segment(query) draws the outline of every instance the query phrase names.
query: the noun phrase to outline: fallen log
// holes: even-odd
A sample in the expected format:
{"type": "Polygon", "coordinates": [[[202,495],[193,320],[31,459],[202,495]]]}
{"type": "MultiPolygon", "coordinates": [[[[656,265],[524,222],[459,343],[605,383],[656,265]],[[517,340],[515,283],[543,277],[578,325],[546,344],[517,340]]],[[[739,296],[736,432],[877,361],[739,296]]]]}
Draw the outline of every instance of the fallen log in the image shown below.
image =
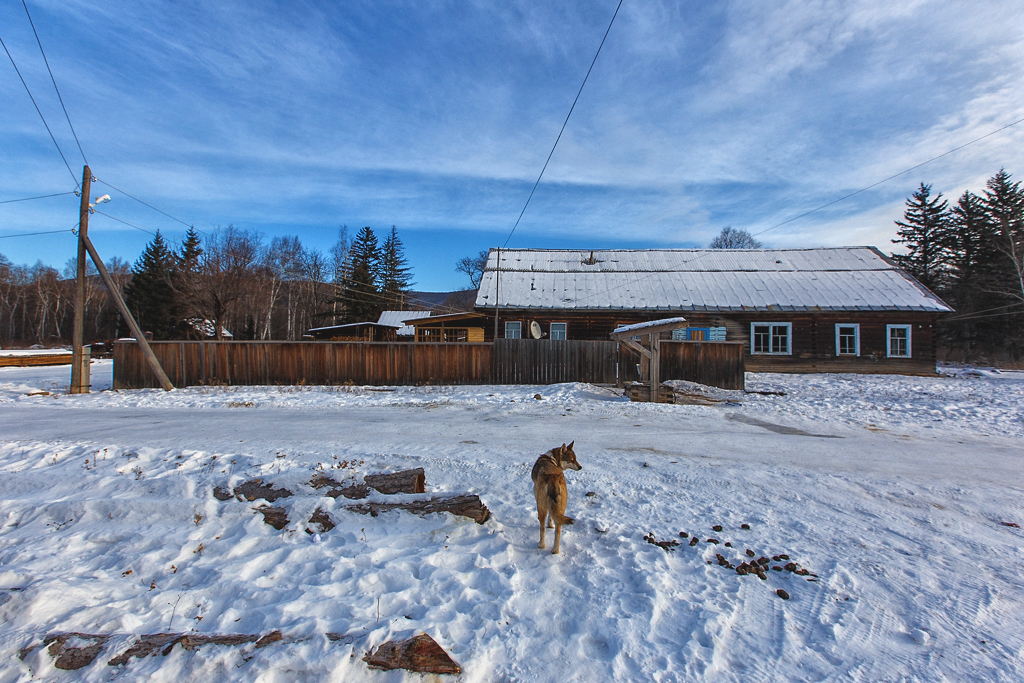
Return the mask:
{"type": "Polygon", "coordinates": [[[389,494],[408,493],[413,494],[425,492],[425,473],[422,467],[393,473],[364,475],[364,482],[370,487],[383,494],[389,494]]]}
{"type": "Polygon", "coordinates": [[[107,665],[114,666],[124,665],[132,658],[142,658],[155,655],[158,651],[164,656],[169,655],[176,644],[180,643],[183,649],[191,651],[206,645],[214,645],[237,646],[254,642],[257,649],[284,639],[281,632],[276,630],[261,636],[254,634],[206,635],[194,633],[185,634],[175,633],[150,634],[139,636],[138,640],[127,650],[109,661],[107,665]]]}
{"type": "Polygon", "coordinates": [[[404,641],[382,643],[375,651],[368,653],[362,658],[370,668],[387,670],[400,669],[417,672],[440,674],[461,674],[461,667],[426,633],[404,641]]]}
{"type": "Polygon", "coordinates": [[[486,506],[481,502],[477,494],[470,495],[441,496],[423,500],[395,502],[371,502],[345,506],[347,509],[362,514],[369,514],[375,517],[381,513],[397,509],[406,510],[415,514],[422,515],[438,512],[446,512],[470,518],[482,525],[490,518],[490,513],[486,506]]]}

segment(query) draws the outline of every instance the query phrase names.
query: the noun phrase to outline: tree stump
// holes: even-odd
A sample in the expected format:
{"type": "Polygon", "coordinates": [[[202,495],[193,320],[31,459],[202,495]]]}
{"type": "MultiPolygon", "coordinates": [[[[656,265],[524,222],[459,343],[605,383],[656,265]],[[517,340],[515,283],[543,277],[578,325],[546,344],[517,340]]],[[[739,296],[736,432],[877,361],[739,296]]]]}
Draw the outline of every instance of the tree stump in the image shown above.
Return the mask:
{"type": "Polygon", "coordinates": [[[426,633],[404,641],[387,642],[379,646],[375,651],[368,653],[362,658],[370,668],[387,670],[400,669],[417,672],[440,674],[461,674],[461,667],[426,633]]]}
{"type": "Polygon", "coordinates": [[[470,518],[482,525],[490,516],[490,512],[476,494],[434,497],[426,500],[395,502],[372,502],[346,506],[345,508],[361,514],[369,514],[375,517],[381,513],[397,509],[402,509],[422,516],[428,514],[438,512],[446,512],[470,518]]]}

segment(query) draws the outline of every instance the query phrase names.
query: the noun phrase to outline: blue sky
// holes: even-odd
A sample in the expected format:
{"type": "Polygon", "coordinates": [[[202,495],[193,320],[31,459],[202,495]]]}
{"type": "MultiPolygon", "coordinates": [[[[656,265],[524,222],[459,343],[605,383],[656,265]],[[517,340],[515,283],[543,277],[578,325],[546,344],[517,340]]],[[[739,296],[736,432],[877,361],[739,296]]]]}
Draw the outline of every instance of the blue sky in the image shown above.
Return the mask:
{"type": "MultiPolygon", "coordinates": [[[[297,234],[306,246],[328,250],[341,226],[398,227],[420,290],[448,290],[466,284],[453,268],[457,258],[504,243],[548,154],[617,2],[196,2],[31,0],[30,10],[94,175],[206,231],[232,224],[271,236],[297,234]]],[[[542,182],[509,247],[703,247],[723,226],[761,231],[1024,117],[1024,4],[1018,0],[966,2],[873,1],[725,2],[626,0],[542,182]]],[[[922,180],[953,198],[966,189],[977,190],[1001,167],[1024,179],[1024,123],[867,192],[760,236],[768,247],[873,244],[887,250],[904,200],[922,180]]],[[[0,200],[71,190],[72,181],[9,62],[0,63],[0,200]]],[[[82,164],[19,1],[0,0],[0,33],[21,68],[76,174],[82,164]]],[[[70,228],[77,219],[77,199],[72,196],[0,206],[0,235],[70,228]]],[[[76,250],[71,234],[0,240],[0,252],[16,263],[43,261],[60,267],[76,250]]],[[[95,215],[89,229],[101,254],[135,260],[150,235],[95,215]]],[[[112,191],[105,212],[180,240],[183,226],[112,191]]]]}

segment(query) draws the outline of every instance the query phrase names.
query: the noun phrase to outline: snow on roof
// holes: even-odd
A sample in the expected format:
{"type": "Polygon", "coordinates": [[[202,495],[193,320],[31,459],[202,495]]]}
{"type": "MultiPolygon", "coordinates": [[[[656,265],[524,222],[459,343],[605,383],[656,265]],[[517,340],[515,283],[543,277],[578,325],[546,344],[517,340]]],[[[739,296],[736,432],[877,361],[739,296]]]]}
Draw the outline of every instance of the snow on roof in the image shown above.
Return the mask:
{"type": "MultiPolygon", "coordinates": [[[[695,310],[884,310],[948,312],[952,309],[872,247],[841,247],[837,248],[760,250],[501,250],[498,290],[500,307],[534,309],[695,310]]],[[[494,307],[497,250],[491,249],[476,301],[478,307],[494,307]]]]}
{"type": "Polygon", "coordinates": [[[388,325],[399,328],[397,332],[398,335],[415,335],[415,328],[403,322],[407,320],[418,319],[431,316],[432,311],[382,311],[377,322],[380,324],[388,325]]]}
{"type": "Polygon", "coordinates": [[[686,322],[686,319],[682,317],[675,317],[650,321],[617,327],[611,334],[618,334],[637,331],[653,327],[658,327],[673,324],[682,324],[686,322]]]}

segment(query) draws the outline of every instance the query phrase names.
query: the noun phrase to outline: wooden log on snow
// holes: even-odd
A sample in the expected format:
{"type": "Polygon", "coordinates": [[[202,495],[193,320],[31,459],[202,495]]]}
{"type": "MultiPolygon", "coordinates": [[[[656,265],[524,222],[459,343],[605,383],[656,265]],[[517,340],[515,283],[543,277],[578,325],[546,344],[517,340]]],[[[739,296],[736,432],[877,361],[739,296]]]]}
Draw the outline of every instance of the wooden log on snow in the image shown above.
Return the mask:
{"type": "Polygon", "coordinates": [[[65,633],[51,636],[44,640],[43,646],[49,645],[48,652],[55,660],[54,664],[55,668],[63,670],[77,670],[89,665],[95,660],[108,640],[110,636],[99,634],[65,633]],[[80,641],[85,641],[89,644],[73,645],[68,643],[73,639],[80,641]]]}
{"type": "Polygon", "coordinates": [[[422,515],[438,512],[446,512],[470,518],[482,525],[490,518],[490,513],[486,506],[481,502],[478,495],[467,495],[441,496],[423,500],[395,502],[369,502],[346,506],[347,509],[362,514],[369,514],[375,517],[381,513],[397,509],[406,510],[415,514],[422,515]]]}
{"type": "Polygon", "coordinates": [[[402,669],[417,672],[440,674],[461,674],[461,667],[426,633],[410,639],[396,642],[390,641],[382,644],[375,650],[366,654],[363,659],[370,668],[387,670],[402,669]]]}
{"type": "Polygon", "coordinates": [[[425,493],[425,473],[422,467],[408,470],[393,473],[365,475],[364,482],[370,487],[383,494],[413,493],[425,493]]]}

